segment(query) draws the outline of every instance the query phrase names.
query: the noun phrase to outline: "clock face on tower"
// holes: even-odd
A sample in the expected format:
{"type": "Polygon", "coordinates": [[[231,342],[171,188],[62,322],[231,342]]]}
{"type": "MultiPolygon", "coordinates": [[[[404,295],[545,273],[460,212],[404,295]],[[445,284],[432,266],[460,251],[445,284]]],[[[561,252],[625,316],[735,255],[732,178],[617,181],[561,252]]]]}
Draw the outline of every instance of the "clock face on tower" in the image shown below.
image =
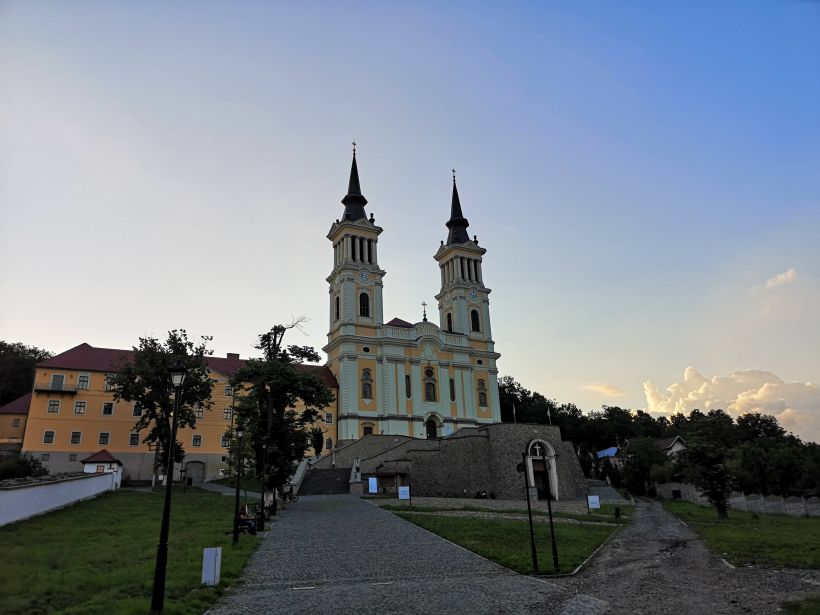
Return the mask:
{"type": "Polygon", "coordinates": [[[360,273],[360,277],[362,281],[367,281],[369,276],[367,271],[361,271],[360,273]]]}
{"type": "Polygon", "coordinates": [[[476,289],[471,289],[470,293],[470,297],[473,299],[475,299],[477,297],[477,293],[476,289]]]}

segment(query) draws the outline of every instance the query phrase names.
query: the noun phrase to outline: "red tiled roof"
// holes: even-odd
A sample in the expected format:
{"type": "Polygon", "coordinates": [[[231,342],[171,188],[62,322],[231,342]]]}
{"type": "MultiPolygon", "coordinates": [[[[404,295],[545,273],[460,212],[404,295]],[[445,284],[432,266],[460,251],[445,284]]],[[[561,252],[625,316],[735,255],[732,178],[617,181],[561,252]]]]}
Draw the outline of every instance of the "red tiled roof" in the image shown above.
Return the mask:
{"type": "Polygon", "coordinates": [[[116,463],[122,466],[122,463],[110,453],[105,449],[103,449],[81,460],[80,459],[81,463],[116,463]]]}
{"type": "Polygon", "coordinates": [[[406,328],[412,328],[415,326],[410,323],[399,318],[394,318],[385,325],[390,326],[406,328]]]}
{"type": "Polygon", "coordinates": [[[0,407],[0,414],[28,414],[32,393],[28,393],[0,407]]]}
{"type": "MultiPolygon", "coordinates": [[[[38,367],[110,372],[116,371],[122,365],[131,361],[133,354],[132,350],[113,349],[92,347],[88,343],[84,343],[37,364],[38,367]]],[[[210,356],[206,357],[207,364],[213,370],[227,376],[231,375],[243,367],[246,361],[231,353],[230,357],[218,357],[210,356]]],[[[315,365],[303,365],[298,367],[313,373],[321,379],[327,387],[338,388],[338,384],[330,369],[325,366],[315,365]]]]}

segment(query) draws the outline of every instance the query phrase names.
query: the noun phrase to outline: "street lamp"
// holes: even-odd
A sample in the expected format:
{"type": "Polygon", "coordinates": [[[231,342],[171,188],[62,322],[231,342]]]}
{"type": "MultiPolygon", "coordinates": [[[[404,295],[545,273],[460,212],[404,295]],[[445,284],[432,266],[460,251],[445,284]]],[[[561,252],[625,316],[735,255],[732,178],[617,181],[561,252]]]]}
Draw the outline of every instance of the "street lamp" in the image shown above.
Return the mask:
{"type": "Polygon", "coordinates": [[[186,376],[186,367],[179,360],[169,369],[172,384],[174,388],[174,400],[171,431],[168,446],[166,465],[166,489],[163,510],[160,538],[157,549],[157,554],[151,606],[152,611],[160,612],[163,610],[166,579],[166,574],[168,551],[168,539],[170,518],[173,475],[174,452],[178,421],[178,416],[181,388],[186,376]]]}
{"type": "Polygon", "coordinates": [[[240,423],[236,430],[236,435],[238,440],[237,447],[237,472],[235,496],[235,510],[233,530],[233,544],[238,546],[239,536],[239,521],[240,499],[240,486],[242,463],[241,465],[242,440],[244,433],[242,425],[240,423]]]}

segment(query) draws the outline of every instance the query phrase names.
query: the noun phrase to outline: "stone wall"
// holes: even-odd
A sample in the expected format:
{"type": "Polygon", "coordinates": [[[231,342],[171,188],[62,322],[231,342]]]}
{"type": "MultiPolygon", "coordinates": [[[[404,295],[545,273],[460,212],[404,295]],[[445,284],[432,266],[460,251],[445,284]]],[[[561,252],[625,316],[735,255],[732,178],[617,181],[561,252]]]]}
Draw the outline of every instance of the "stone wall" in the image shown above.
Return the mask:
{"type": "Polygon", "coordinates": [[[408,450],[412,465],[410,484],[412,492],[418,496],[443,497],[471,497],[479,491],[485,491],[489,493],[492,489],[488,451],[488,439],[481,434],[470,437],[461,437],[450,440],[442,440],[439,451],[408,450]]]}
{"type": "MultiPolygon", "coordinates": [[[[382,435],[370,434],[336,451],[335,456],[335,467],[340,468],[351,468],[355,458],[363,459],[369,459],[386,450],[413,439],[407,436],[393,435],[382,435]]],[[[321,469],[330,469],[333,462],[334,455],[328,455],[321,458],[313,467],[321,469]]]]}

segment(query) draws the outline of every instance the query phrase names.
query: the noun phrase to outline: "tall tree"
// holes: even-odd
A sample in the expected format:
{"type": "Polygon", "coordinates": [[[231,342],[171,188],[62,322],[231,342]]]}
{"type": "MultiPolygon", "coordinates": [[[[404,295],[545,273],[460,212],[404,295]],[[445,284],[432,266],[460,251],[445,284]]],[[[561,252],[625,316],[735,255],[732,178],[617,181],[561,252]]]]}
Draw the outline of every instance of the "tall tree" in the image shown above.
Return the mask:
{"type": "MultiPolygon", "coordinates": [[[[171,430],[175,391],[170,376],[170,370],[178,360],[186,367],[186,374],[180,393],[180,400],[177,420],[179,427],[196,428],[196,409],[209,410],[212,404],[211,399],[212,383],[206,357],[213,352],[206,347],[211,337],[203,337],[198,345],[189,340],[184,329],[169,331],[164,343],[152,337],[140,338],[138,346],[134,347],[131,360],[122,364],[116,372],[108,375],[108,380],[115,399],[139,404],[142,412],[133,429],[145,433],[142,441],[156,447],[158,463],[155,463],[154,473],[156,477],[159,465],[164,464],[171,438],[171,430]]],[[[175,461],[180,462],[184,457],[184,449],[178,440],[175,445],[175,461]]]]}
{"type": "Polygon", "coordinates": [[[323,450],[324,446],[324,434],[321,428],[317,426],[310,430],[310,434],[312,447],[316,456],[320,456],[323,450]]]}
{"type": "Polygon", "coordinates": [[[651,481],[652,471],[654,467],[663,465],[667,458],[665,453],[657,447],[654,438],[648,437],[631,439],[624,452],[623,479],[626,486],[631,492],[636,494],[640,493],[647,495],[648,487],[651,481]]]}
{"type": "Polygon", "coordinates": [[[21,343],[0,341],[0,407],[32,391],[36,364],[51,357],[51,352],[32,346],[27,346],[21,343]]]}
{"type": "Polygon", "coordinates": [[[283,345],[284,337],[289,330],[300,327],[301,319],[287,325],[277,325],[259,337],[257,348],[262,353],[261,357],[248,360],[245,366],[231,377],[237,393],[237,412],[253,442],[258,476],[264,479],[266,489],[272,490],[284,485],[293,472],[295,462],[303,457],[310,445],[310,429],[318,418],[320,410],[330,404],[335,397],[318,376],[297,368],[302,362],[319,362],[320,356],[309,346],[283,345]],[[305,407],[300,413],[294,410],[299,402],[305,407]]]}

